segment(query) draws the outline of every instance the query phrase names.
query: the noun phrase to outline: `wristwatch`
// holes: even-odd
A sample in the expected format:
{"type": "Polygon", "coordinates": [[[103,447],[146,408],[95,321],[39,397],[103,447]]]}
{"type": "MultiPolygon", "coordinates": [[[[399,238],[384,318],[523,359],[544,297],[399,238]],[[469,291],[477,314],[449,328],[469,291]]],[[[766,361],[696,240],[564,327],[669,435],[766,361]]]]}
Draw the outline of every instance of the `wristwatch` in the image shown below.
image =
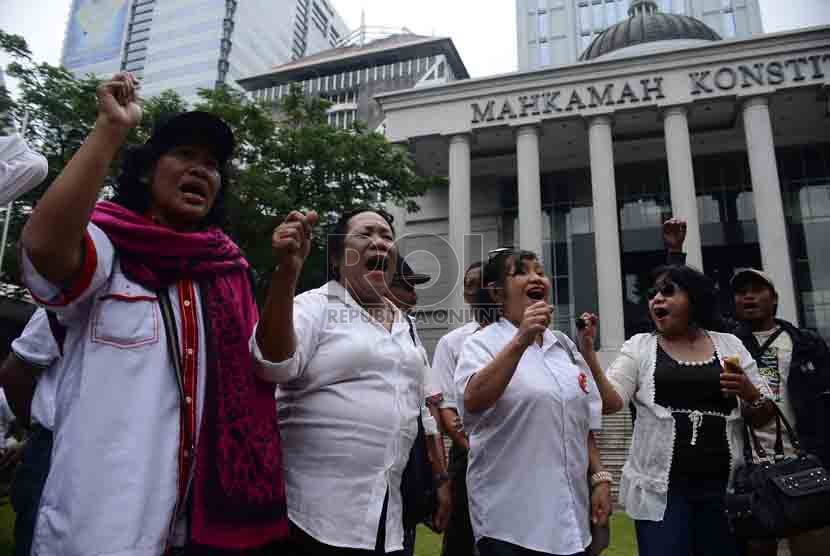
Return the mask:
{"type": "Polygon", "coordinates": [[[608,471],[600,471],[590,476],[590,484],[592,488],[596,486],[601,483],[606,482],[610,484],[613,482],[612,474],[608,471]]]}
{"type": "Polygon", "coordinates": [[[449,475],[445,472],[441,472],[441,473],[436,474],[433,476],[433,480],[436,485],[439,486],[444,483],[449,481],[450,479],[449,475]]]}

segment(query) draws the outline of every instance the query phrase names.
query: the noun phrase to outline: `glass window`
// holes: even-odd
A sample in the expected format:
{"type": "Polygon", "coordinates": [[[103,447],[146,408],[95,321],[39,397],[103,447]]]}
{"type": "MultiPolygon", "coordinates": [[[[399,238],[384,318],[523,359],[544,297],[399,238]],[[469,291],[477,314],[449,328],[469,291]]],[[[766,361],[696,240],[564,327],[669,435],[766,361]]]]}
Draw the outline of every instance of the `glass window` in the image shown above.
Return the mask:
{"type": "Polygon", "coordinates": [[[797,300],[801,325],[818,331],[826,340],[830,341],[830,259],[826,255],[830,250],[830,143],[815,144],[776,149],[780,177],[792,257],[797,300]]]}

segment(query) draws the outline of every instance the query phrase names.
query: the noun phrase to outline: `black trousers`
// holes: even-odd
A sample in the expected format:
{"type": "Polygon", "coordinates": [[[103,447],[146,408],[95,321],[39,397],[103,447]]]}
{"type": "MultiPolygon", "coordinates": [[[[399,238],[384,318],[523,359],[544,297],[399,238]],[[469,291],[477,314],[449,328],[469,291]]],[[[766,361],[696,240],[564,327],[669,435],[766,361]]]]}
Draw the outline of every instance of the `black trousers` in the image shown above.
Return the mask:
{"type": "Polygon", "coordinates": [[[449,463],[449,473],[451,481],[452,510],[443,540],[442,551],[442,556],[473,556],[475,552],[475,541],[469,514],[468,495],[466,484],[466,475],[468,459],[468,451],[453,443],[450,450],[449,463]]]}
{"type": "Polygon", "coordinates": [[[572,555],[553,555],[532,550],[525,548],[503,541],[484,537],[477,544],[480,556],[584,556],[585,552],[579,552],[572,555]]]}
{"type": "Polygon", "coordinates": [[[390,555],[401,556],[403,551],[389,553],[385,552],[385,525],[387,512],[388,498],[387,493],[380,518],[375,548],[371,550],[337,547],[321,543],[291,522],[291,537],[283,554],[287,556],[365,556],[390,555]]]}
{"type": "Polygon", "coordinates": [[[50,470],[53,435],[51,431],[39,425],[34,425],[24,450],[23,458],[15,474],[10,493],[10,501],[16,514],[14,526],[15,546],[15,556],[29,556],[31,549],[36,520],[43,489],[50,470]]]}

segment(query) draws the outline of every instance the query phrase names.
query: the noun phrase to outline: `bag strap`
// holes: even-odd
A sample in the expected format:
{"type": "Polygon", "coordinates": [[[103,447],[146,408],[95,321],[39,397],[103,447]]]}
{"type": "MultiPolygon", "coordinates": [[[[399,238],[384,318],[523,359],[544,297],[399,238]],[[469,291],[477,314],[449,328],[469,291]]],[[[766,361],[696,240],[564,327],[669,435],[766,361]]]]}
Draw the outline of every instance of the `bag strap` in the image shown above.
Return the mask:
{"type": "Polygon", "coordinates": [[[579,365],[578,361],[569,343],[570,340],[567,335],[560,331],[556,330],[551,331],[556,338],[558,342],[567,353],[573,364],[577,366],[579,365]]]}
{"type": "Polygon", "coordinates": [[[182,361],[172,304],[167,289],[157,291],[157,296],[161,310],[164,325],[166,333],[168,352],[173,364],[181,398],[184,399],[184,391],[182,361]]]}
{"type": "MultiPolygon", "coordinates": [[[[784,457],[782,434],[781,424],[783,423],[794,449],[800,457],[803,453],[800,442],[794,430],[776,403],[772,403],[775,410],[776,428],[776,438],[774,448],[776,457],[784,457]]],[[[753,446],[760,459],[768,459],[768,454],[761,444],[753,427],[746,420],[743,427],[744,439],[744,453],[746,461],[751,461],[753,446]]]]}
{"type": "Polygon", "coordinates": [[[778,329],[766,339],[766,340],[759,348],[757,352],[752,354],[754,359],[758,359],[769,347],[778,337],[782,333],[784,332],[784,328],[779,325],[778,329]]]}

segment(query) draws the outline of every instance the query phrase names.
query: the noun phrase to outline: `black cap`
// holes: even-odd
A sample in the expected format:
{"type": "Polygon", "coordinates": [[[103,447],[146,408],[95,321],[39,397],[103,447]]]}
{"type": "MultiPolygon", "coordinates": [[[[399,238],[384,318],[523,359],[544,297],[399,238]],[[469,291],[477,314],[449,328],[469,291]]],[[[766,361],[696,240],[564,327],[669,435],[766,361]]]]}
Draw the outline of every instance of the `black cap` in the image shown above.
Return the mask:
{"type": "Polygon", "coordinates": [[[231,158],[235,147],[235,140],[232,130],[221,118],[210,113],[201,111],[192,111],[169,115],[155,124],[152,135],[145,145],[151,148],[159,155],[177,146],[188,144],[197,144],[207,146],[222,166],[231,158]]]}
{"type": "Polygon", "coordinates": [[[398,281],[414,287],[416,285],[425,283],[431,280],[431,276],[420,273],[416,273],[402,257],[399,257],[395,274],[392,281],[398,281]]]}

